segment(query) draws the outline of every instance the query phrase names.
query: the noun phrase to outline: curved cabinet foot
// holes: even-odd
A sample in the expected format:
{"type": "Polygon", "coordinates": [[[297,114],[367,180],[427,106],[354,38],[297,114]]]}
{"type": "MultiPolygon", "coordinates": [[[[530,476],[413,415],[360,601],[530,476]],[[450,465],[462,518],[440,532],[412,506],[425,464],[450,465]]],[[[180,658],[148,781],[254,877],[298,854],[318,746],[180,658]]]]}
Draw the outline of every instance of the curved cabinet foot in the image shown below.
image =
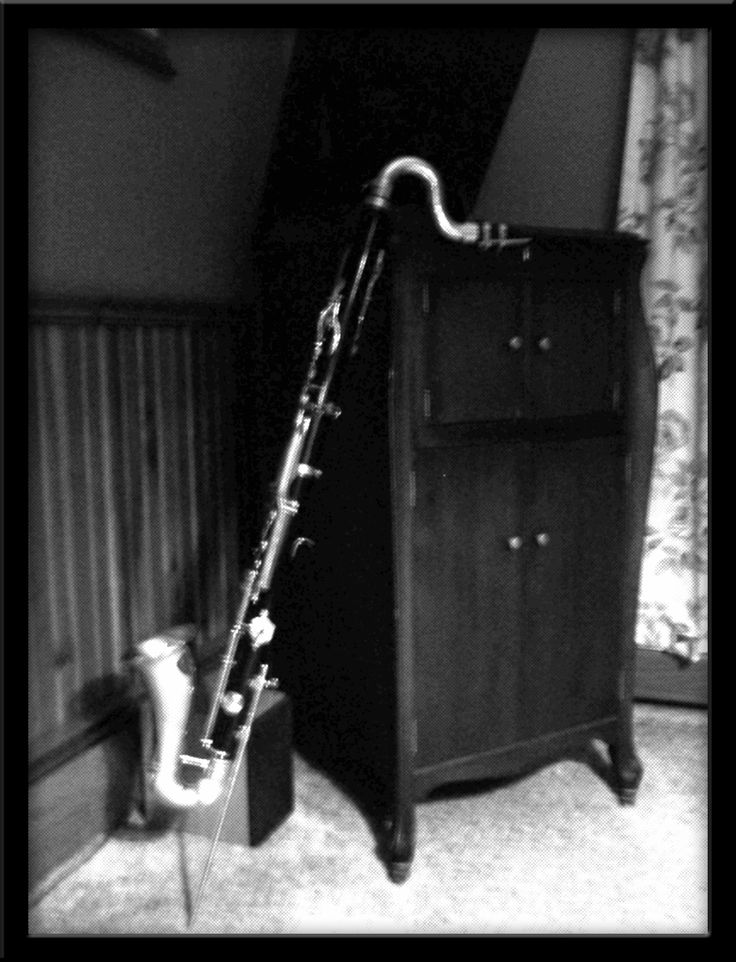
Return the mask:
{"type": "Polygon", "coordinates": [[[617,794],[621,805],[631,805],[635,803],[636,796],[643,774],[643,766],[632,745],[609,745],[609,752],[612,764],[612,785],[617,794]]]}
{"type": "Polygon", "coordinates": [[[408,879],[411,869],[411,862],[397,862],[393,861],[389,864],[388,873],[391,881],[397,884],[402,884],[408,879]]]}
{"type": "Polygon", "coordinates": [[[387,848],[387,861],[389,878],[396,884],[403,884],[409,877],[415,849],[415,822],[413,805],[409,803],[398,807],[391,828],[391,835],[387,848]]]}

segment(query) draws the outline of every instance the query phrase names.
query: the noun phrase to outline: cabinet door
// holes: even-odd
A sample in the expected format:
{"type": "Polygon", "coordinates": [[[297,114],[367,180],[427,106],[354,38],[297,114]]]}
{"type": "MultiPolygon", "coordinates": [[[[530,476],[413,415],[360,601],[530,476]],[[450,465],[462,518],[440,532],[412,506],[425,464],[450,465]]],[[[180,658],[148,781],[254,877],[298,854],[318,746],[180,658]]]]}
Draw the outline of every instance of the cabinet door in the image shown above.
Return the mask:
{"type": "Polygon", "coordinates": [[[426,372],[423,403],[425,417],[440,425],[518,418],[522,416],[524,392],[523,377],[524,342],[521,282],[513,277],[503,275],[494,277],[444,276],[432,279],[425,287],[425,334],[426,372]]]}
{"type": "Polygon", "coordinates": [[[621,351],[618,312],[620,293],[611,278],[598,279],[524,275],[489,259],[486,277],[452,276],[431,279],[425,288],[425,314],[423,398],[419,399],[425,419],[437,426],[505,420],[570,417],[612,413],[618,409],[621,396],[621,351]]]}
{"type": "Polygon", "coordinates": [[[525,445],[423,448],[416,453],[416,502],[414,515],[413,562],[415,693],[414,697],[417,725],[417,766],[424,766],[485,751],[515,741],[521,705],[519,698],[520,613],[522,552],[509,540],[519,536],[521,521],[518,475],[525,445]]]}
{"type": "Polygon", "coordinates": [[[619,439],[610,438],[576,442],[546,443],[535,446],[530,456],[529,469],[530,498],[525,520],[524,609],[520,695],[523,704],[522,733],[527,738],[558,731],[616,714],[617,667],[620,659],[622,602],[619,573],[623,566],[622,518],[623,460],[619,439]]]}
{"type": "Polygon", "coordinates": [[[619,295],[610,281],[594,282],[590,280],[546,278],[532,282],[528,349],[531,355],[528,375],[529,411],[530,416],[551,418],[611,412],[617,408],[620,397],[619,349],[616,310],[619,295]]]}

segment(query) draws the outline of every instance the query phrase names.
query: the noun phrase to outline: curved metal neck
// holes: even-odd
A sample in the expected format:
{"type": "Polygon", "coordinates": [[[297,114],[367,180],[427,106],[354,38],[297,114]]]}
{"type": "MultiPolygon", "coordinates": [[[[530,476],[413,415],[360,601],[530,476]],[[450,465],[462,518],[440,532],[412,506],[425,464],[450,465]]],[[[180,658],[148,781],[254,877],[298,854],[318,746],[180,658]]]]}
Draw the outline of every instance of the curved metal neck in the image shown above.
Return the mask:
{"type": "Polygon", "coordinates": [[[417,176],[426,184],[429,195],[431,213],[438,231],[449,240],[470,244],[476,244],[482,248],[513,246],[530,244],[531,238],[508,238],[506,224],[495,225],[496,236],[494,238],[494,225],[488,222],[457,222],[450,217],[445,208],[443,188],[437,171],[425,160],[414,156],[402,156],[395,159],[385,166],[371,184],[366,204],[378,210],[386,210],[389,206],[389,200],[397,179],[405,175],[417,176]]]}

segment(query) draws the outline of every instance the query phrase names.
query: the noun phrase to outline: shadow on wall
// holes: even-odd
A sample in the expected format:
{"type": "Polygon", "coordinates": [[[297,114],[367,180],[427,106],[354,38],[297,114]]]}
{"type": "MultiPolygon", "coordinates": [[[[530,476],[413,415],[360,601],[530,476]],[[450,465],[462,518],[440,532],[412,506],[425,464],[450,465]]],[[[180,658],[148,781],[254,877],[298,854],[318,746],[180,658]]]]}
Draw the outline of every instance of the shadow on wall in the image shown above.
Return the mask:
{"type": "Polygon", "coordinates": [[[107,727],[112,729],[111,736],[103,739],[100,744],[106,772],[103,782],[105,790],[102,802],[103,831],[112,831],[127,816],[139,790],[141,746],[137,688],[133,675],[129,674],[109,674],[87,683],[74,699],[71,707],[76,717],[87,719],[92,724],[107,717],[107,727]],[[110,715],[111,705],[115,706],[112,719],[110,715]],[[116,725],[115,718],[121,719],[116,725]]]}

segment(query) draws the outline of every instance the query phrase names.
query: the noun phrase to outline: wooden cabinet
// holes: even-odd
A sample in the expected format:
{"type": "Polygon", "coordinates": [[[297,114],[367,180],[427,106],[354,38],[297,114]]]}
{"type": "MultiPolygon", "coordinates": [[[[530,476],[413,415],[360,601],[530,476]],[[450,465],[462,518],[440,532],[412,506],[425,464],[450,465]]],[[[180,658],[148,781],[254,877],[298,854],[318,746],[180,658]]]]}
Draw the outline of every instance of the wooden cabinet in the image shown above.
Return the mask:
{"type": "MultiPolygon", "coordinates": [[[[391,823],[384,851],[392,879],[405,879],[414,853],[414,805],[442,783],[506,776],[561,757],[595,737],[611,746],[611,783],[622,801],[632,801],[642,772],[632,738],[634,619],[654,429],[655,372],[637,295],[644,248],[636,239],[620,235],[515,229],[531,241],[525,246],[481,253],[438,238],[426,222],[407,213],[396,218],[384,275],[355,357],[335,396],[345,413],[327,432],[315,463],[325,472],[318,489],[305,496],[297,534],[314,540],[315,547],[299,551],[280,584],[274,649],[277,672],[294,698],[296,740],[301,749],[349,787],[382,824],[391,823]]],[[[262,255],[263,278],[272,293],[262,307],[272,346],[296,344],[300,337],[285,325],[280,301],[310,302],[305,273],[282,268],[296,256],[277,243],[262,255]]]]}

